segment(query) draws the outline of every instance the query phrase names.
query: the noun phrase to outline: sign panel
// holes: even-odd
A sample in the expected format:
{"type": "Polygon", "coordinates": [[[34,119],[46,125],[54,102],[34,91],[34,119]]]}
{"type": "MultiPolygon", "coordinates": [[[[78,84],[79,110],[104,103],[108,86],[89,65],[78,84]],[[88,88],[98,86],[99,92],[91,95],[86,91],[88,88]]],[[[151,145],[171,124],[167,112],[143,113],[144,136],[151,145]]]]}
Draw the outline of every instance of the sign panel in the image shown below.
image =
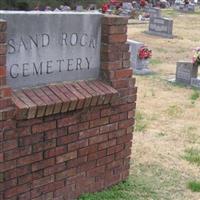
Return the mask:
{"type": "Polygon", "coordinates": [[[33,11],[29,12],[17,11],[0,11],[0,18],[7,20],[7,43],[8,45],[6,65],[7,69],[7,83],[13,88],[17,88],[28,87],[63,81],[84,80],[98,78],[99,74],[100,64],[101,24],[101,14],[92,12],[83,13],[71,12],[43,12],[33,11]]]}

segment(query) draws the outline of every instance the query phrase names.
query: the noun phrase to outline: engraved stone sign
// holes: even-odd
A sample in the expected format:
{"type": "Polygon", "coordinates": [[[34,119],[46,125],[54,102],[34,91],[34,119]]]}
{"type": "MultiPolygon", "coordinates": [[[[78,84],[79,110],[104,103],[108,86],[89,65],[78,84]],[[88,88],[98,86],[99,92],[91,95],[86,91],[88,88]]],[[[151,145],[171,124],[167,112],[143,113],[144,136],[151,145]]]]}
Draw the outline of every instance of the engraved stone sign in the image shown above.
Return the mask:
{"type": "Polygon", "coordinates": [[[192,78],[196,78],[197,76],[198,68],[197,66],[193,66],[193,63],[191,62],[183,61],[179,61],[181,62],[177,62],[176,75],[176,82],[182,83],[190,85],[191,81],[192,78]]]}
{"type": "Polygon", "coordinates": [[[20,88],[28,86],[32,86],[41,85],[54,82],[78,80],[83,79],[95,79],[99,77],[100,59],[100,49],[101,27],[101,14],[93,12],[82,13],[72,12],[45,12],[33,11],[29,12],[17,11],[0,11],[0,18],[7,20],[7,43],[8,47],[6,64],[7,70],[7,83],[13,88],[20,88]]]}
{"type": "Polygon", "coordinates": [[[157,35],[163,37],[171,38],[173,37],[172,33],[173,29],[173,20],[168,18],[158,17],[151,17],[150,20],[149,25],[149,29],[148,33],[153,35],[157,35]]]}

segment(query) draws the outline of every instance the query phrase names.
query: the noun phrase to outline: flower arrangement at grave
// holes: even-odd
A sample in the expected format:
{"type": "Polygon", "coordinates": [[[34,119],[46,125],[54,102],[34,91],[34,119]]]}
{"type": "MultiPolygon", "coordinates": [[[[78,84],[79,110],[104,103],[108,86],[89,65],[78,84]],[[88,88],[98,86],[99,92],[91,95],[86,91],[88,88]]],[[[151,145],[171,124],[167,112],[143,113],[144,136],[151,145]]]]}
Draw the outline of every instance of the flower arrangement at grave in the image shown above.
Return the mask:
{"type": "Polygon", "coordinates": [[[200,65],[200,47],[198,47],[194,49],[193,52],[194,52],[192,60],[194,66],[195,65],[200,65]]]}
{"type": "Polygon", "coordinates": [[[140,48],[138,52],[138,55],[139,59],[144,60],[146,60],[152,57],[152,50],[148,49],[148,47],[147,46],[144,46],[140,47],[140,48]]]}

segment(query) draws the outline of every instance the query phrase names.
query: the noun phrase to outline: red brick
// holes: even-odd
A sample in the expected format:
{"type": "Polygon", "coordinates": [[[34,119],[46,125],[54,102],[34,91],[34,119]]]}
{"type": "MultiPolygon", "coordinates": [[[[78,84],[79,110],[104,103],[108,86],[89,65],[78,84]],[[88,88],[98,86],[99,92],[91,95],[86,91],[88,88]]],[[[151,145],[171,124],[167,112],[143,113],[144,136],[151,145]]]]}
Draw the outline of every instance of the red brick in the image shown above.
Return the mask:
{"type": "Polygon", "coordinates": [[[124,146],[123,144],[118,144],[120,145],[113,146],[107,149],[107,155],[109,155],[119,152],[123,150],[124,146]]]}
{"type": "Polygon", "coordinates": [[[89,138],[89,145],[91,145],[103,142],[103,141],[107,141],[108,139],[108,134],[104,134],[100,135],[89,138]]]}
{"type": "Polygon", "coordinates": [[[79,139],[88,138],[99,134],[100,130],[99,132],[99,128],[92,128],[94,129],[90,129],[80,132],[79,135],[79,139]]]}
{"type": "Polygon", "coordinates": [[[123,166],[123,159],[120,160],[116,160],[108,164],[107,163],[106,169],[109,170],[113,170],[115,168],[121,167],[120,168],[123,166]]]}
{"type": "Polygon", "coordinates": [[[116,70],[115,73],[115,78],[117,79],[126,78],[130,78],[132,75],[132,69],[123,69],[121,70],[116,70]]]}
{"type": "Polygon", "coordinates": [[[115,15],[105,15],[102,19],[102,24],[111,25],[119,25],[124,24],[124,25],[128,24],[128,17],[124,17],[115,15]]]}
{"type": "Polygon", "coordinates": [[[39,187],[36,188],[31,191],[31,195],[32,199],[46,193],[52,192],[58,190],[60,188],[64,187],[64,181],[62,180],[63,181],[59,181],[51,183],[50,183],[46,185],[39,187]]]}
{"type": "Polygon", "coordinates": [[[46,176],[57,173],[58,172],[62,171],[66,169],[66,167],[65,163],[59,163],[61,164],[56,164],[52,166],[44,168],[44,176],[46,176]]]}
{"type": "Polygon", "coordinates": [[[32,149],[31,146],[27,146],[25,147],[21,147],[8,151],[4,153],[5,159],[6,161],[9,160],[15,159],[21,157],[29,155],[32,153],[32,149]]]}
{"type": "Polygon", "coordinates": [[[106,142],[103,142],[98,145],[98,149],[100,150],[108,148],[113,146],[116,145],[116,139],[113,139],[106,142]]]}
{"type": "MultiPolygon", "coordinates": [[[[2,76],[6,76],[6,67],[4,66],[0,66],[0,74],[1,78],[2,76]]],[[[1,44],[0,46],[1,48],[1,44]]]]}
{"type": "Polygon", "coordinates": [[[131,149],[124,149],[123,151],[117,152],[115,156],[116,160],[122,159],[126,158],[126,157],[131,155],[131,149]]]}
{"type": "Polygon", "coordinates": [[[54,158],[50,158],[50,159],[40,161],[36,163],[32,164],[32,171],[35,171],[49,167],[55,164],[55,159],[54,158]]]}
{"type": "Polygon", "coordinates": [[[0,153],[0,163],[4,161],[4,158],[3,153],[0,153]]]}
{"type": "Polygon", "coordinates": [[[13,179],[14,178],[25,175],[25,174],[29,174],[31,171],[31,166],[29,165],[26,166],[18,167],[9,171],[5,172],[5,180],[13,179]]]}
{"type": "Polygon", "coordinates": [[[76,168],[70,168],[72,169],[65,170],[62,172],[57,173],[56,176],[56,181],[60,180],[65,179],[68,177],[75,176],[77,171],[76,168]]]}
{"type": "Polygon", "coordinates": [[[106,156],[106,150],[100,150],[102,151],[97,151],[88,155],[88,161],[97,160],[98,159],[106,156]]]}
{"type": "Polygon", "coordinates": [[[127,120],[126,120],[119,122],[119,129],[127,128],[134,125],[134,119],[129,119],[127,120]]]}
{"type": "Polygon", "coordinates": [[[116,138],[121,136],[126,135],[126,130],[124,129],[123,129],[109,133],[109,139],[111,139],[116,138]]]}
{"type": "Polygon", "coordinates": [[[69,127],[68,130],[69,135],[71,133],[73,133],[81,131],[88,129],[89,125],[89,122],[85,122],[83,123],[77,124],[69,127]]]}
{"type": "Polygon", "coordinates": [[[29,190],[28,192],[21,194],[18,196],[18,200],[22,200],[29,199],[31,198],[31,194],[29,190]]]}
{"type": "Polygon", "coordinates": [[[96,161],[90,161],[84,164],[82,164],[79,166],[78,167],[77,171],[78,173],[90,170],[90,169],[94,169],[96,165],[96,161]]]}
{"type": "Polygon", "coordinates": [[[79,149],[79,155],[81,156],[89,154],[97,151],[97,144],[95,144],[81,149],[79,149]]]}
{"type": "Polygon", "coordinates": [[[32,129],[32,133],[38,133],[43,132],[57,128],[56,127],[56,122],[54,121],[50,122],[48,122],[40,124],[34,125],[33,125],[32,129]]]}
{"type": "Polygon", "coordinates": [[[59,137],[57,140],[57,144],[60,145],[66,144],[77,141],[78,137],[78,134],[70,134],[72,135],[62,136],[64,137],[59,137]]]}
{"type": "Polygon", "coordinates": [[[58,147],[45,151],[44,156],[46,158],[54,157],[62,154],[66,152],[66,146],[61,146],[59,147],[58,147]]]}
{"type": "Polygon", "coordinates": [[[105,70],[112,70],[121,69],[122,68],[122,64],[121,61],[110,62],[106,61],[108,62],[104,61],[104,63],[102,60],[101,64],[101,68],[105,70]]]}
{"type": "Polygon", "coordinates": [[[34,154],[20,158],[17,160],[17,166],[21,166],[31,164],[38,161],[42,160],[43,156],[42,153],[36,153],[34,154]]]}
{"type": "Polygon", "coordinates": [[[37,144],[35,143],[42,142],[43,140],[44,134],[42,133],[43,134],[33,135],[32,135],[24,137],[19,138],[19,142],[18,143],[20,147],[23,146],[37,144]]]}
{"type": "Polygon", "coordinates": [[[127,26],[126,25],[122,25],[118,26],[120,25],[115,26],[103,25],[102,28],[102,33],[105,34],[117,34],[126,33],[127,31],[127,26]]]}
{"type": "Polygon", "coordinates": [[[5,44],[0,44],[0,55],[5,55],[7,51],[7,45],[5,44]]]}
{"type": "Polygon", "coordinates": [[[111,35],[102,35],[102,42],[109,43],[122,43],[127,41],[127,35],[125,34],[115,34],[111,35]]]}
{"type": "Polygon", "coordinates": [[[77,151],[72,151],[74,152],[70,152],[57,157],[56,159],[56,163],[60,163],[63,162],[77,158],[77,151]]]}
{"type": "Polygon", "coordinates": [[[110,124],[103,126],[100,127],[100,134],[110,132],[117,130],[118,130],[118,123],[112,123],[114,124],[110,124]]]}
{"type": "Polygon", "coordinates": [[[67,126],[75,124],[79,122],[79,120],[74,116],[68,116],[59,120],[58,121],[58,128],[67,127],[67,126]]]}
{"type": "MultiPolygon", "coordinates": [[[[16,186],[17,184],[17,179],[16,178],[8,181],[4,181],[1,183],[0,181],[0,192],[4,191],[11,188],[16,186]]],[[[3,200],[3,198],[1,199],[3,200]]]]}
{"type": "Polygon", "coordinates": [[[25,184],[23,185],[19,185],[15,187],[9,189],[4,192],[5,199],[6,198],[8,198],[18,195],[18,194],[26,192],[30,190],[30,184],[25,184]]]}
{"type": "Polygon", "coordinates": [[[37,118],[34,118],[36,119],[23,120],[17,121],[17,127],[26,127],[26,128],[35,124],[38,124],[43,122],[44,121],[40,118],[41,119],[37,118]]]}
{"type": "Polygon", "coordinates": [[[11,140],[3,141],[2,144],[2,150],[5,151],[11,150],[17,148],[17,140],[15,139],[11,140]]]}
{"type": "Polygon", "coordinates": [[[43,177],[43,171],[41,170],[39,171],[27,174],[23,176],[18,177],[18,184],[21,185],[19,184],[31,183],[33,180],[38,179],[43,177]]]}
{"type": "Polygon", "coordinates": [[[114,155],[110,155],[108,156],[107,156],[103,158],[97,160],[97,166],[104,165],[113,161],[114,159],[114,155]]]}
{"type": "Polygon", "coordinates": [[[56,139],[52,139],[54,140],[43,141],[39,143],[33,145],[33,152],[37,152],[46,150],[52,148],[56,147],[56,139]]]}
{"type": "Polygon", "coordinates": [[[81,140],[68,144],[68,151],[73,151],[84,147],[88,146],[88,139],[83,139],[85,140],[81,140]]]}
{"type": "Polygon", "coordinates": [[[105,166],[99,166],[101,167],[97,167],[88,171],[87,172],[87,176],[90,177],[94,176],[98,176],[105,173],[105,166]]]}
{"type": "Polygon", "coordinates": [[[12,129],[8,130],[5,130],[3,133],[3,139],[6,140],[12,140],[17,138],[18,137],[18,133],[17,135],[16,130],[12,129]]]}
{"type": "Polygon", "coordinates": [[[54,175],[50,175],[52,176],[48,176],[35,180],[32,181],[32,186],[30,187],[35,188],[45,185],[46,185],[50,183],[54,182],[54,175]]]}
{"type": "Polygon", "coordinates": [[[103,117],[105,118],[101,118],[96,120],[90,121],[90,127],[92,128],[104,125],[109,123],[109,118],[107,117],[103,117]]]}
{"type": "Polygon", "coordinates": [[[76,159],[71,160],[67,161],[67,168],[76,167],[81,165],[82,164],[87,162],[87,156],[82,156],[84,157],[79,157],[76,159]]]}
{"type": "Polygon", "coordinates": [[[2,87],[0,89],[0,97],[2,98],[7,97],[11,97],[12,91],[10,87],[6,86],[2,87]]]}

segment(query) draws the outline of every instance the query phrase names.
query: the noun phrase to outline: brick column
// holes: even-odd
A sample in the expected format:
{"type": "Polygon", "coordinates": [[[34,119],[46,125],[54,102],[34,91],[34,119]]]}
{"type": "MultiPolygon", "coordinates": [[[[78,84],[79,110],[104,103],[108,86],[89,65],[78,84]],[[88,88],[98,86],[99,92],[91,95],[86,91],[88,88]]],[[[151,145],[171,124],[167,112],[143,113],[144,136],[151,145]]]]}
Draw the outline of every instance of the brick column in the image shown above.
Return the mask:
{"type": "Polygon", "coordinates": [[[135,87],[135,78],[132,78],[133,72],[130,66],[130,58],[129,45],[125,42],[127,42],[127,30],[128,18],[126,17],[115,16],[109,15],[105,15],[102,20],[102,36],[101,59],[101,73],[102,71],[101,77],[113,87],[119,91],[121,99],[117,102],[115,100],[115,104],[131,103],[136,101],[136,96],[137,90],[135,87]]]}
{"type": "Polygon", "coordinates": [[[7,50],[6,39],[6,33],[7,25],[6,21],[2,20],[0,20],[0,121],[5,120],[11,119],[14,113],[13,107],[12,106],[11,93],[11,89],[6,83],[6,54],[7,50]]]}
{"type": "Polygon", "coordinates": [[[127,30],[128,18],[119,16],[105,15],[102,20],[102,35],[101,58],[101,78],[108,83],[119,92],[120,95],[119,98],[115,98],[111,105],[112,110],[108,112],[114,112],[121,113],[119,119],[119,129],[123,129],[126,130],[126,134],[122,137],[118,139],[124,142],[124,149],[123,153],[117,155],[116,159],[121,156],[124,160],[123,167],[124,165],[123,171],[120,178],[122,180],[126,179],[129,173],[131,151],[133,130],[135,119],[136,100],[137,94],[137,89],[135,86],[135,78],[132,77],[134,71],[130,67],[130,57],[129,46],[127,43],[127,30]],[[122,122],[122,116],[122,112],[124,116],[124,120],[122,122]]]}

